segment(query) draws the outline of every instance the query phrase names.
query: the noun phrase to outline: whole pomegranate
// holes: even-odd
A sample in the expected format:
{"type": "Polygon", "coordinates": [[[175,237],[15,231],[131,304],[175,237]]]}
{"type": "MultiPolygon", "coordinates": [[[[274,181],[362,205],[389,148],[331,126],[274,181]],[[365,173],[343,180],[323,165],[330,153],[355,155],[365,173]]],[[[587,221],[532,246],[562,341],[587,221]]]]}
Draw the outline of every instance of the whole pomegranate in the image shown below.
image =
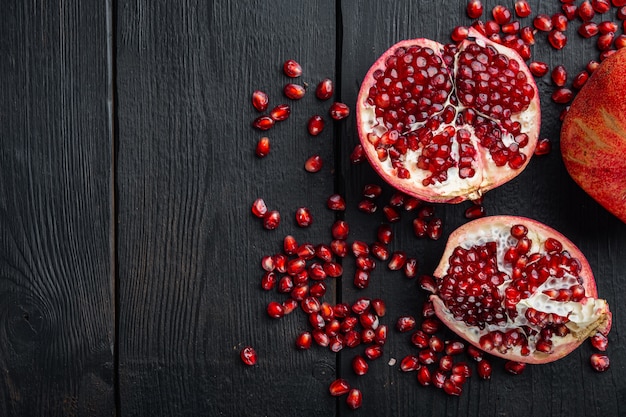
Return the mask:
{"type": "Polygon", "coordinates": [[[620,49],[603,62],[581,89],[572,103],[563,123],[560,136],[562,156],[568,172],[578,185],[600,204],[624,222],[626,221],[626,148],[626,49],[620,49]]]}
{"type": "Polygon", "coordinates": [[[545,363],[561,358],[575,349],[586,339],[599,333],[607,335],[611,325],[611,315],[607,302],[598,298],[595,282],[590,266],[580,250],[562,234],[543,224],[527,218],[511,216],[490,216],[471,221],[460,227],[450,235],[442,258],[434,273],[436,289],[430,297],[438,317],[453,331],[477,347],[494,355],[525,363],[545,363]]]}
{"type": "Polygon", "coordinates": [[[524,61],[514,50],[490,41],[473,29],[469,29],[468,37],[459,43],[444,45],[428,39],[403,40],[390,48],[370,68],[361,85],[356,106],[357,124],[360,140],[369,161],[382,178],[397,189],[426,201],[457,203],[468,199],[477,200],[487,191],[512,179],[526,167],[535,148],[540,127],[540,105],[536,84],[524,61]]]}

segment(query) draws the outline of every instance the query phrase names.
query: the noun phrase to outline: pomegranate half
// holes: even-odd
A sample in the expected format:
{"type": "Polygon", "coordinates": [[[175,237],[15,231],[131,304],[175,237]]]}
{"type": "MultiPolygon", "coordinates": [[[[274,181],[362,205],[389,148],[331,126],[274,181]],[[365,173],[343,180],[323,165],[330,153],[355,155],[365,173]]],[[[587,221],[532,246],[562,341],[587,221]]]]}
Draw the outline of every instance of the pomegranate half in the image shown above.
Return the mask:
{"type": "Polygon", "coordinates": [[[596,286],[590,266],[580,250],[562,234],[543,224],[527,218],[511,216],[490,216],[471,221],[458,228],[450,236],[443,256],[434,273],[436,290],[430,297],[437,315],[450,329],[480,349],[497,356],[525,363],[547,363],[563,357],[575,349],[586,339],[598,333],[608,334],[611,326],[611,315],[607,302],[598,298],[596,286]]]}
{"type": "Polygon", "coordinates": [[[562,125],[560,139],[561,151],[566,168],[571,176],[580,187],[605,208],[626,223],[626,159],[624,155],[626,151],[626,49],[620,49],[604,61],[584,85],[573,101],[562,125]]]}
{"type": "Polygon", "coordinates": [[[468,199],[477,200],[486,192],[514,178],[526,167],[534,151],[540,128],[540,105],[537,87],[524,61],[516,51],[491,41],[470,27],[468,37],[459,43],[444,45],[428,39],[404,40],[392,46],[372,66],[364,78],[357,98],[356,113],[359,138],[370,163],[384,180],[399,190],[426,201],[457,203],[468,199]]]}

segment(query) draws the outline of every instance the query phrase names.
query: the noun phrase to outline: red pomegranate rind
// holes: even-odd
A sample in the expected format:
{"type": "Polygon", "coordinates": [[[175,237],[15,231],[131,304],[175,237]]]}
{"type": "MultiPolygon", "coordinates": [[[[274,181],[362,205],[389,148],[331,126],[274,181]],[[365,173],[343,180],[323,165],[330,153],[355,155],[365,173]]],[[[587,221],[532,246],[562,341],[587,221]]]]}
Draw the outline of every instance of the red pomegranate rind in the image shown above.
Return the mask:
{"type": "Polygon", "coordinates": [[[449,328],[475,346],[496,356],[523,363],[547,363],[563,357],[575,349],[586,339],[599,332],[607,335],[611,326],[611,314],[605,300],[598,299],[596,285],[590,265],[577,247],[562,234],[534,220],[512,216],[490,216],[471,221],[455,230],[450,236],[442,258],[434,273],[438,288],[431,298],[436,314],[449,328]]]}
{"type": "Polygon", "coordinates": [[[626,146],[626,100],[624,100],[624,90],[626,86],[626,49],[621,49],[603,62],[587,81],[576,96],[563,122],[560,139],[562,156],[568,172],[580,187],[605,208],[626,224],[626,163],[624,157],[626,146]]]}
{"type": "Polygon", "coordinates": [[[532,75],[521,57],[511,49],[488,40],[472,28],[467,39],[456,45],[444,45],[428,39],[416,39],[401,41],[385,52],[373,65],[364,78],[357,100],[357,125],[362,146],[370,163],[384,180],[399,190],[426,201],[458,203],[467,199],[476,200],[485,192],[516,177],[527,165],[534,151],[540,126],[540,108],[538,91],[532,75]]]}

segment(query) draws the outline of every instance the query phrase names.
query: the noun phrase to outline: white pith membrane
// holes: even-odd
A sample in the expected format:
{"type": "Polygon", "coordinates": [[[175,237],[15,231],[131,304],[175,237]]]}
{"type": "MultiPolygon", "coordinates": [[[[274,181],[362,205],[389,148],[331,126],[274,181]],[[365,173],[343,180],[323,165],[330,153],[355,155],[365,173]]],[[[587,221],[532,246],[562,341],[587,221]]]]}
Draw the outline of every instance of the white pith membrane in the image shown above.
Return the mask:
{"type": "MultiPolygon", "coordinates": [[[[480,139],[476,138],[474,125],[466,123],[457,124],[456,119],[450,123],[443,123],[436,129],[431,130],[434,137],[452,125],[457,132],[464,128],[472,134],[470,140],[476,152],[472,166],[475,172],[474,176],[462,178],[459,174],[459,165],[448,168],[446,180],[433,180],[428,186],[422,183],[432,175],[431,171],[418,167],[416,162],[422,153],[423,146],[416,150],[408,149],[400,159],[410,174],[410,179],[398,178],[398,169],[394,166],[391,158],[382,161],[377,157],[375,141],[389,131],[382,118],[376,116],[376,107],[368,104],[368,85],[362,85],[357,104],[357,114],[358,126],[361,142],[369,159],[383,178],[399,190],[427,201],[436,202],[460,202],[466,200],[479,200],[483,193],[517,176],[527,165],[534,151],[540,123],[540,106],[534,81],[523,60],[518,56],[517,61],[520,65],[520,71],[525,73],[529,84],[534,88],[535,94],[527,109],[511,115],[510,120],[521,124],[521,133],[526,133],[530,139],[528,144],[519,148],[519,153],[525,155],[525,161],[520,167],[512,168],[507,164],[497,167],[489,150],[479,144],[480,139]]],[[[451,90],[446,101],[441,105],[444,110],[449,105],[456,107],[456,117],[467,109],[475,110],[477,115],[498,123],[503,133],[501,141],[507,147],[515,143],[514,136],[503,128],[498,120],[476,110],[475,106],[465,106],[456,98],[457,90],[458,52],[455,58],[451,90]]],[[[472,31],[470,44],[475,43],[482,47],[491,46],[504,55],[511,56],[517,53],[492,42],[472,31]]],[[[432,41],[420,40],[421,46],[430,48],[439,56],[443,55],[444,45],[432,41]]],[[[459,144],[455,136],[451,142],[451,156],[455,161],[459,161],[459,144]]],[[[416,131],[428,121],[417,121],[409,126],[401,135],[416,131]]],[[[460,47],[459,52],[468,44],[464,43],[460,47]]],[[[443,110],[430,116],[441,115],[443,110]]],[[[400,47],[406,47],[411,44],[407,43],[400,47]]],[[[373,66],[370,73],[377,69],[373,66]]]]}
{"type": "MultiPolygon", "coordinates": [[[[586,260],[577,258],[582,267],[580,273],[585,289],[585,297],[579,301],[557,301],[544,294],[545,289],[566,289],[579,283],[577,277],[567,272],[561,277],[552,274],[532,295],[516,304],[517,315],[513,318],[506,314],[506,324],[485,324],[483,328],[468,325],[460,318],[455,318],[438,294],[430,296],[441,319],[441,314],[447,316],[442,320],[454,331],[476,346],[482,348],[480,341],[481,337],[495,331],[505,333],[509,330],[516,329],[526,336],[531,354],[522,354],[522,346],[502,346],[487,351],[497,356],[529,363],[544,363],[561,358],[577,347],[583,341],[597,332],[608,333],[611,323],[611,317],[607,301],[598,298],[592,276],[583,276],[591,273],[586,260]],[[526,317],[526,312],[531,307],[539,312],[556,314],[567,319],[565,324],[570,331],[566,336],[552,335],[553,349],[548,353],[535,350],[541,328],[529,322],[526,317]],[[534,329],[536,333],[527,330],[534,329]]],[[[520,222],[520,218],[515,218],[514,222],[505,219],[509,216],[496,216],[479,219],[462,226],[462,242],[454,246],[469,249],[482,246],[489,242],[497,242],[497,266],[499,271],[505,272],[507,277],[497,288],[503,296],[504,306],[504,290],[511,285],[512,264],[504,260],[505,253],[511,246],[515,246],[518,239],[510,235],[511,225],[516,224],[524,224],[528,229],[527,237],[533,242],[528,254],[537,253],[546,254],[544,247],[547,235],[531,223],[520,222]],[[479,228],[466,227],[472,223],[482,223],[479,228]]],[[[435,274],[439,281],[449,269],[449,258],[442,260],[435,274]]],[[[559,240],[563,245],[563,252],[578,252],[572,243],[560,236],[559,240]]],[[[446,247],[446,254],[450,252],[446,247]]]]}

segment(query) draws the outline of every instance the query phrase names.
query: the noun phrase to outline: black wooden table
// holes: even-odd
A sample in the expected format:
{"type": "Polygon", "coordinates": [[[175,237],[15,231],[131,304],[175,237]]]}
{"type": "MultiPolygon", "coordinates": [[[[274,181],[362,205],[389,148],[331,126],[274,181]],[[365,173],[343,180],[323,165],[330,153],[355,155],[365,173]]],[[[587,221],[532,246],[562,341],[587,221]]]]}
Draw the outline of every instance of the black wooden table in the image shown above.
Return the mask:
{"type": "MultiPolygon", "coordinates": [[[[351,165],[348,157],[357,141],[354,114],[312,138],[305,131],[306,120],[314,113],[326,114],[329,103],[315,100],[311,93],[293,104],[291,117],[268,132],[273,145],[269,156],[259,160],[253,151],[261,134],[249,125],[257,114],[249,103],[252,90],[264,89],[276,105],[287,80],[280,70],[283,61],[292,57],[304,66],[300,81],[313,85],[323,78],[332,77],[338,88],[334,98],[353,107],[362,77],[376,57],[400,38],[425,37],[447,42],[453,26],[469,24],[464,1],[444,5],[441,1],[125,1],[10,1],[3,2],[0,23],[0,415],[7,416],[484,416],[622,416],[626,414],[624,274],[626,267],[626,227],[583,193],[566,174],[559,153],[559,106],[552,103],[550,77],[537,80],[542,95],[542,136],[552,139],[553,152],[534,159],[520,177],[486,195],[487,214],[516,214],[534,218],[561,230],[586,253],[598,279],[599,292],[611,305],[615,319],[609,345],[611,368],[603,374],[594,373],[587,362],[592,348],[586,344],[566,358],[548,365],[530,367],[520,376],[507,375],[497,359],[490,382],[471,377],[461,397],[449,397],[440,390],[418,386],[414,374],[403,373],[389,362],[414,351],[406,336],[391,330],[382,358],[371,363],[368,375],[356,377],[349,366],[354,352],[347,348],[337,354],[318,347],[298,352],[292,339],[308,325],[299,311],[277,321],[266,316],[265,305],[279,295],[260,290],[261,256],[278,252],[287,233],[301,241],[328,242],[336,213],[325,207],[326,198],[336,191],[346,196],[351,238],[370,240],[383,214],[367,215],[356,208],[365,183],[383,184],[367,164],[351,165]],[[329,396],[328,384],[341,375],[363,391],[363,408],[351,412],[343,399],[329,396]],[[249,210],[257,197],[284,217],[278,230],[267,232],[249,210]],[[311,208],[315,224],[303,230],[295,225],[293,215],[301,205],[311,208]],[[259,364],[248,368],[239,359],[239,350],[248,344],[257,348],[259,364]],[[324,158],[323,170],[314,174],[304,171],[303,162],[314,153],[324,158]]],[[[354,288],[347,262],[344,277],[331,282],[325,300],[350,302],[359,297],[384,297],[389,308],[383,321],[391,326],[399,315],[418,314],[424,295],[415,281],[380,268],[365,291],[354,288]]],[[[395,225],[394,245],[418,257],[420,273],[431,273],[440,257],[447,234],[464,222],[466,204],[435,207],[444,224],[444,235],[438,242],[414,237],[408,216],[395,225]]],[[[578,37],[572,24],[567,47],[558,52],[546,46],[545,36],[538,36],[532,59],[565,64],[574,73],[598,55],[593,43],[578,37]]],[[[533,14],[558,12],[560,1],[532,1],[533,14]]],[[[497,2],[484,1],[487,14],[497,2]]]]}

